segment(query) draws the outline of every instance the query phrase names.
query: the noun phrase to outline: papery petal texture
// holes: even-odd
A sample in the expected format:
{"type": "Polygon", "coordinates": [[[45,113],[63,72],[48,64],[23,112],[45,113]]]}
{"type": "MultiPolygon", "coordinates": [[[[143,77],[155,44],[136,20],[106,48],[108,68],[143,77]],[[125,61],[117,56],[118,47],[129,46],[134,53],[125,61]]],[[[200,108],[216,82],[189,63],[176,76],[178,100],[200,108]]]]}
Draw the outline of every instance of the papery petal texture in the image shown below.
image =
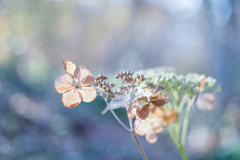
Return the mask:
{"type": "Polygon", "coordinates": [[[74,76],[74,73],[76,69],[76,66],[73,62],[65,60],[63,61],[64,67],[66,72],[70,74],[72,76],[74,76]]]}
{"type": "Polygon", "coordinates": [[[91,83],[93,79],[93,76],[89,70],[84,66],[80,66],[75,70],[74,74],[74,78],[75,77],[78,83],[78,85],[87,85],[91,83]]]}
{"type": "Polygon", "coordinates": [[[78,91],[77,89],[73,89],[67,92],[63,93],[62,98],[62,102],[65,107],[69,108],[74,107],[80,104],[81,102],[80,96],[78,91]]]}
{"type": "Polygon", "coordinates": [[[154,99],[150,102],[152,103],[154,107],[161,107],[167,103],[169,102],[169,97],[167,96],[163,96],[159,97],[156,99],[154,99]]]}
{"type": "Polygon", "coordinates": [[[82,87],[78,88],[78,90],[83,99],[81,99],[85,102],[90,102],[94,100],[96,98],[97,94],[96,89],[94,87],[90,86],[84,86],[86,87],[82,87]]]}
{"type": "Polygon", "coordinates": [[[145,119],[149,117],[150,111],[150,105],[148,104],[140,108],[137,108],[136,112],[137,116],[141,119],[145,119]]]}
{"type": "Polygon", "coordinates": [[[151,129],[147,131],[149,132],[146,133],[146,140],[150,143],[155,143],[157,140],[158,139],[156,133],[151,129]]]}
{"type": "Polygon", "coordinates": [[[60,76],[56,78],[55,83],[55,88],[58,93],[63,93],[68,91],[74,88],[75,86],[73,80],[70,75],[66,74],[61,74],[60,76]]]}

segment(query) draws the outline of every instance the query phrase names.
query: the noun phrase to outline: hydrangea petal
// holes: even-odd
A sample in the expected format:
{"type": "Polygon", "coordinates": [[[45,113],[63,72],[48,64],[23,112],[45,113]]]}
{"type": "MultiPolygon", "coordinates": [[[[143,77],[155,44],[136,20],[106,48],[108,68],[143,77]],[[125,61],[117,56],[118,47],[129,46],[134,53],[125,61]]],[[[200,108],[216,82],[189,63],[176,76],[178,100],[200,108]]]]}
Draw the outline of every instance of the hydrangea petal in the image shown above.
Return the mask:
{"type": "Polygon", "coordinates": [[[154,99],[150,102],[152,103],[154,107],[161,107],[167,103],[169,102],[169,97],[167,96],[163,96],[159,97],[156,99],[154,99]]]}
{"type": "Polygon", "coordinates": [[[55,83],[55,88],[58,93],[63,93],[72,89],[75,87],[73,80],[70,75],[66,74],[61,74],[60,76],[56,78],[55,83]]]}
{"type": "Polygon", "coordinates": [[[157,140],[158,139],[156,133],[151,129],[147,131],[149,132],[146,133],[146,140],[150,143],[155,143],[157,140]]]}
{"type": "Polygon", "coordinates": [[[70,108],[74,107],[80,104],[81,102],[80,96],[78,91],[76,90],[78,89],[73,89],[67,92],[63,93],[62,98],[62,102],[65,107],[70,108]]]}
{"type": "Polygon", "coordinates": [[[145,96],[140,98],[139,98],[134,101],[133,103],[133,107],[135,108],[139,108],[143,107],[143,106],[148,104],[149,102],[147,97],[145,96]]]}
{"type": "Polygon", "coordinates": [[[93,79],[93,76],[89,70],[84,66],[80,66],[75,70],[74,74],[74,78],[75,77],[78,83],[78,85],[87,85],[91,83],[93,79]]]}
{"type": "Polygon", "coordinates": [[[97,94],[96,89],[94,87],[90,86],[84,86],[86,87],[82,87],[77,90],[80,92],[80,93],[83,99],[81,99],[85,102],[90,102],[92,101],[96,98],[97,94]]]}
{"type": "Polygon", "coordinates": [[[76,66],[73,62],[65,60],[63,61],[64,67],[66,72],[70,74],[72,76],[74,76],[74,73],[76,69],[76,66]]]}
{"type": "Polygon", "coordinates": [[[137,108],[136,112],[137,116],[141,119],[145,119],[148,118],[148,117],[150,113],[150,105],[148,104],[140,108],[137,108]]]}
{"type": "Polygon", "coordinates": [[[138,120],[135,120],[134,125],[135,128],[138,124],[140,122],[139,126],[137,128],[135,131],[135,133],[141,136],[144,136],[150,128],[151,126],[151,125],[148,120],[144,121],[141,121],[141,123],[139,118],[138,120]]]}

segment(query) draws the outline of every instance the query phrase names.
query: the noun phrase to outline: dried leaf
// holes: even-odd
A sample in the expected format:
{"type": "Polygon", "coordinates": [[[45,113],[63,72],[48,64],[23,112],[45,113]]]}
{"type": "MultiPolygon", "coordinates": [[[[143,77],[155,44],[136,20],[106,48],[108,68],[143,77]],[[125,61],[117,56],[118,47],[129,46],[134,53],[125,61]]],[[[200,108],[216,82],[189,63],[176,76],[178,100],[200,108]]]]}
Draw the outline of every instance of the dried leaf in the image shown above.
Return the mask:
{"type": "Polygon", "coordinates": [[[75,86],[73,80],[70,75],[66,74],[61,74],[57,79],[56,77],[55,84],[55,88],[58,93],[63,93],[68,91],[74,88],[75,86]]]}
{"type": "Polygon", "coordinates": [[[64,67],[66,72],[70,74],[72,76],[74,76],[74,72],[76,69],[76,65],[74,63],[70,61],[65,60],[63,61],[64,67]]]}
{"type": "Polygon", "coordinates": [[[96,97],[97,96],[96,89],[94,87],[90,86],[86,86],[84,87],[78,88],[78,90],[83,99],[81,99],[85,102],[89,102],[93,101],[96,97]]]}
{"type": "Polygon", "coordinates": [[[77,89],[73,89],[67,92],[63,93],[62,98],[62,102],[65,107],[69,108],[74,107],[80,104],[81,100],[79,95],[79,91],[78,93],[77,89]]]}

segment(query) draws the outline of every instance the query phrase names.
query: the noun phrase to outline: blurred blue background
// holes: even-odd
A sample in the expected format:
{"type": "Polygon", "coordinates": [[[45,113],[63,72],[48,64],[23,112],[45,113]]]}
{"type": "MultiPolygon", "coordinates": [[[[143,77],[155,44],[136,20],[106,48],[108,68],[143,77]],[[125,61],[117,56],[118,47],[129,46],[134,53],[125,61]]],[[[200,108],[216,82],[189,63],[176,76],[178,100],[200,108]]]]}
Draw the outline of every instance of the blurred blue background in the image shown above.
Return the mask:
{"type": "MultiPolygon", "coordinates": [[[[216,78],[222,86],[222,92],[217,95],[212,111],[202,111],[195,108],[191,113],[186,149],[190,159],[199,160],[236,160],[240,159],[240,37],[240,1],[234,0],[0,0],[0,160],[9,160],[120,160],[141,159],[140,153],[130,134],[119,125],[109,112],[104,116],[100,114],[106,105],[100,97],[91,103],[83,103],[79,106],[71,109],[65,108],[61,102],[61,95],[54,90],[54,79],[64,72],[62,60],[69,60],[79,65],[85,65],[95,76],[102,72],[113,76],[116,71],[123,69],[138,70],[161,66],[171,66],[176,68],[179,73],[195,72],[216,78]]],[[[139,138],[150,160],[156,160],[160,159],[173,160],[180,159],[180,155],[169,138],[166,132],[158,134],[159,140],[154,144],[148,144],[143,136],[139,138]]],[[[120,117],[126,122],[125,111],[117,110],[120,117]]]]}

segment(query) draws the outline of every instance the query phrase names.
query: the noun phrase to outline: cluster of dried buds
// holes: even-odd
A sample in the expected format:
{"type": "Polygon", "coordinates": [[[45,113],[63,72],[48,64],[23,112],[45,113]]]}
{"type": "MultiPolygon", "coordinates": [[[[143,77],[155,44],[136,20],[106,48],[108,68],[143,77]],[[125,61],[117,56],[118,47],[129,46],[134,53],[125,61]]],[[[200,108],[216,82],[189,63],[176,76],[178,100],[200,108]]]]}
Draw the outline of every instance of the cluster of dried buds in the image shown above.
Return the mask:
{"type": "Polygon", "coordinates": [[[111,90],[115,85],[114,83],[105,81],[106,80],[109,78],[105,75],[103,74],[101,74],[99,75],[96,77],[95,76],[94,82],[93,84],[100,94],[102,96],[106,96],[106,97],[111,99],[111,98],[115,97],[115,93],[111,90]]]}
{"type": "Polygon", "coordinates": [[[131,71],[120,71],[119,73],[118,71],[115,77],[116,78],[121,80],[121,82],[125,85],[120,86],[120,87],[116,92],[116,94],[121,95],[126,94],[134,90],[137,84],[144,81],[145,79],[144,75],[139,75],[137,74],[135,78],[133,75],[134,73],[131,71]]]}

